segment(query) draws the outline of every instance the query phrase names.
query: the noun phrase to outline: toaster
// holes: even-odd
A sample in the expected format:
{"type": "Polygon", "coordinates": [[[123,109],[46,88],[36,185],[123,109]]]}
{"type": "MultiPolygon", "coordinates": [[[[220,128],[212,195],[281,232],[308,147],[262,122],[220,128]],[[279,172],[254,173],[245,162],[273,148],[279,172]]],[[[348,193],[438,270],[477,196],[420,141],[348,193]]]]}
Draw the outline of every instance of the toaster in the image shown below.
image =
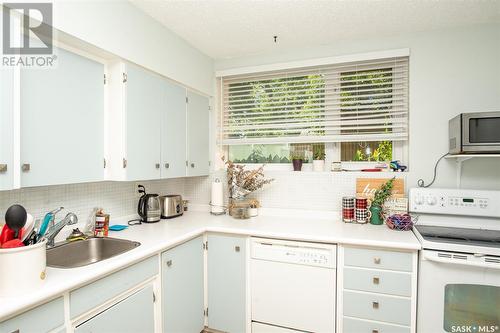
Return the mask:
{"type": "Polygon", "coordinates": [[[171,218],[182,215],[184,211],[182,196],[180,195],[165,195],[159,197],[161,209],[161,218],[171,218]]]}

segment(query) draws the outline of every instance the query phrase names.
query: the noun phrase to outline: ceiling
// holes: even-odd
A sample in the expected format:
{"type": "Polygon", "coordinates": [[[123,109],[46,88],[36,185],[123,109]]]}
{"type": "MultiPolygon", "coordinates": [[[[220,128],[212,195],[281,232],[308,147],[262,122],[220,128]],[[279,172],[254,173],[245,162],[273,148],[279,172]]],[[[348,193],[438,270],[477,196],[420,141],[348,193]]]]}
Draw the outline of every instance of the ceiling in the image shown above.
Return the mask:
{"type": "Polygon", "coordinates": [[[136,6],[179,35],[207,55],[215,59],[225,59],[272,52],[288,49],[324,45],[347,39],[358,39],[397,34],[401,33],[495,22],[500,22],[500,0],[383,0],[379,1],[369,0],[242,0],[129,0],[136,6]],[[277,44],[273,40],[274,35],[278,35],[277,44]]]}

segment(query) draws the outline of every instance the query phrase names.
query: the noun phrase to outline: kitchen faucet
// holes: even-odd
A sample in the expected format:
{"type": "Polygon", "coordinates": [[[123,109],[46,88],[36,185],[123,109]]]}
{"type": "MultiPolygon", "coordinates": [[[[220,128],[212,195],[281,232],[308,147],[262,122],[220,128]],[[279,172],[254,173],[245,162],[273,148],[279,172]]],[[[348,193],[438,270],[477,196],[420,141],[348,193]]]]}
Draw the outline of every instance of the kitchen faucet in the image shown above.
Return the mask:
{"type": "Polygon", "coordinates": [[[47,247],[53,247],[55,242],[54,241],[55,238],[58,233],[67,225],[71,225],[75,224],[79,221],[78,220],[77,216],[73,213],[69,212],[62,220],[50,227],[45,236],[47,239],[47,247]]]}

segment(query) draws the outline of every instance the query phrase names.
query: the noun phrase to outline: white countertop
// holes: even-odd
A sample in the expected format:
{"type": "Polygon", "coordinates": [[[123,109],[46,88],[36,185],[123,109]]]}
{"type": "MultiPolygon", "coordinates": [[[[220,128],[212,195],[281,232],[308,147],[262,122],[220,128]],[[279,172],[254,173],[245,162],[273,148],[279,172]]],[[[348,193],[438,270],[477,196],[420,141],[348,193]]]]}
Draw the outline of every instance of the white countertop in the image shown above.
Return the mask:
{"type": "MultiPolygon", "coordinates": [[[[109,233],[110,237],[127,239],[141,242],[140,246],[116,257],[83,267],[67,269],[60,269],[47,267],[47,277],[44,286],[39,291],[13,298],[0,298],[0,321],[59,296],[68,291],[77,288],[127,266],[168,249],[206,232],[217,232],[244,235],[305,241],[371,246],[414,251],[421,249],[419,242],[412,232],[395,231],[388,229],[385,225],[377,226],[371,225],[347,224],[340,221],[337,214],[329,213],[325,214],[303,211],[280,211],[266,210],[264,215],[247,220],[236,220],[229,216],[213,216],[205,211],[188,211],[183,216],[155,223],[132,226],[123,231],[109,233]]],[[[112,221],[112,224],[127,223],[123,221],[112,221]]]]}

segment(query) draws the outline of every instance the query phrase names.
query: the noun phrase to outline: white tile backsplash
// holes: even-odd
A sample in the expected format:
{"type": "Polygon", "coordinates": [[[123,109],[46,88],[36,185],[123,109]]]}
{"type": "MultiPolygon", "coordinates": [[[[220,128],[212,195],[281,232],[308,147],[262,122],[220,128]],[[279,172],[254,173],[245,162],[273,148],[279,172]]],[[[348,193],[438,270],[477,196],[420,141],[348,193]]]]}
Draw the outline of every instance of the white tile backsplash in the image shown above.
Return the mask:
{"type": "MultiPolygon", "coordinates": [[[[40,187],[28,188],[10,191],[0,191],[0,220],[3,220],[4,213],[9,206],[15,203],[22,204],[35,218],[42,217],[48,211],[61,206],[65,207],[63,214],[69,211],[74,212],[78,216],[81,223],[85,222],[94,207],[102,207],[114,218],[128,216],[136,213],[137,203],[136,185],[141,183],[145,186],[148,193],[171,194],[180,194],[192,204],[209,204],[211,191],[211,181],[218,177],[225,185],[225,195],[227,190],[225,171],[220,170],[207,177],[182,178],[165,180],[129,182],[102,182],[40,187]]],[[[276,180],[251,196],[260,199],[262,207],[273,208],[336,211],[340,210],[341,196],[354,194],[356,178],[363,177],[391,177],[395,174],[385,173],[378,174],[318,172],[275,171],[269,170],[264,173],[268,177],[276,180]]],[[[405,177],[405,174],[396,174],[399,177],[405,177]]]]}

